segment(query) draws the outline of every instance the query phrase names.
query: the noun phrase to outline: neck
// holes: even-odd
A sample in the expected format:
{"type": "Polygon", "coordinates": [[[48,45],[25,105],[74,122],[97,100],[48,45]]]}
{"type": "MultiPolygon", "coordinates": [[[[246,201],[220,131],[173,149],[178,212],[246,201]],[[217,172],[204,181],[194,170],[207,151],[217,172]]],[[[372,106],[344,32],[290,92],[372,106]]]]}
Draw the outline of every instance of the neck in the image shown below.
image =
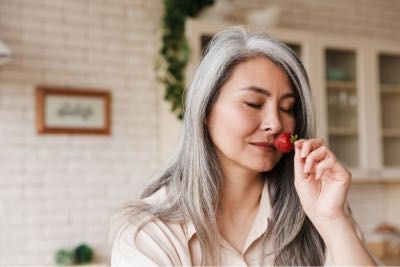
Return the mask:
{"type": "Polygon", "coordinates": [[[225,175],[223,189],[219,205],[218,213],[224,217],[228,217],[245,216],[257,210],[263,187],[264,181],[261,175],[257,174],[250,174],[242,173],[238,175],[238,171],[233,175],[225,175]]]}

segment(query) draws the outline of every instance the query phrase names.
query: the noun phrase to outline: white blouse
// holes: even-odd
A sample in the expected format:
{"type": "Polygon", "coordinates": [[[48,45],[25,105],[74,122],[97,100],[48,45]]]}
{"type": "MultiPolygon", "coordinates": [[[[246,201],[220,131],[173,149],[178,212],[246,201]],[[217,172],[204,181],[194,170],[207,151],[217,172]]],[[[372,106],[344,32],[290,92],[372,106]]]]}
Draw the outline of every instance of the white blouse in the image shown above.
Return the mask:
{"type": "MultiPolygon", "coordinates": [[[[129,266],[164,266],[166,265],[183,266],[201,265],[201,247],[194,226],[190,221],[186,223],[166,223],[156,219],[145,224],[138,233],[136,241],[134,243],[134,235],[136,231],[134,224],[128,227],[115,239],[112,250],[111,259],[111,265],[116,267],[129,266]]],[[[260,261],[262,251],[261,249],[262,241],[260,237],[265,233],[268,227],[268,219],[272,213],[267,183],[265,183],[263,188],[258,212],[256,216],[242,251],[238,252],[229,243],[219,236],[219,242],[221,254],[221,265],[238,265],[245,266],[252,265],[258,266],[262,265],[260,261]]],[[[162,188],[150,197],[142,200],[154,206],[167,200],[166,188],[162,188]]],[[[325,266],[334,264],[330,256],[329,250],[325,256],[325,266]]],[[[273,265],[273,254],[265,258],[264,264],[269,265],[273,265]]],[[[360,238],[364,242],[360,229],[356,229],[360,238]]],[[[267,251],[269,246],[272,250],[271,244],[267,244],[267,251]]]]}

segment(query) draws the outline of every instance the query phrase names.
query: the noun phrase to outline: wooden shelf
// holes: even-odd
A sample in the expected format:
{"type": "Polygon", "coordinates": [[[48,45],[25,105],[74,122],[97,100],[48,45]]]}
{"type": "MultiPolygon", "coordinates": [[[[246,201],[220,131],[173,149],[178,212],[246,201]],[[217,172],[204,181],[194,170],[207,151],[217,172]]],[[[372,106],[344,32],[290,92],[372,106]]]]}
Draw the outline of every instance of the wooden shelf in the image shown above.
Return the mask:
{"type": "Polygon", "coordinates": [[[381,169],[377,170],[360,169],[360,168],[349,167],[349,169],[352,175],[352,183],[398,183],[400,180],[400,168],[396,167],[382,167],[381,169]]]}
{"type": "Polygon", "coordinates": [[[329,130],[329,135],[342,136],[356,136],[358,135],[358,131],[357,128],[347,127],[330,127],[329,130]]]}
{"type": "Polygon", "coordinates": [[[356,91],[356,82],[354,81],[343,81],[327,80],[327,88],[330,90],[338,90],[343,91],[341,90],[352,91],[356,91]]]}
{"type": "Polygon", "coordinates": [[[382,129],[383,137],[388,138],[400,138],[400,129],[382,129]]]}
{"type": "Polygon", "coordinates": [[[364,183],[369,182],[374,183],[379,182],[383,182],[382,177],[382,173],[379,169],[379,171],[375,171],[357,168],[351,167],[349,167],[349,169],[352,175],[352,182],[355,183],[364,183]]]}
{"type": "Polygon", "coordinates": [[[382,170],[381,171],[381,176],[380,174],[381,180],[389,182],[399,182],[400,180],[400,167],[392,167],[384,166],[382,170]]]}
{"type": "Polygon", "coordinates": [[[381,88],[380,92],[383,94],[400,94],[400,84],[381,84],[381,88]]]}

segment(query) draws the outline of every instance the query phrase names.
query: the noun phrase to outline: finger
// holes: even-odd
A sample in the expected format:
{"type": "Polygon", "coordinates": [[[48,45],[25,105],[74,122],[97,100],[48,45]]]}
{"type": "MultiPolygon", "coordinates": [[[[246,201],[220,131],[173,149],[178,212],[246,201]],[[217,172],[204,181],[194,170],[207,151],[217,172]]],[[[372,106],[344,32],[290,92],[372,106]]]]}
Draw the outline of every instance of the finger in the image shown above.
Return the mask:
{"type": "Polygon", "coordinates": [[[299,139],[295,141],[294,144],[295,148],[297,146],[301,149],[302,144],[307,140],[305,139],[299,139]]]}
{"type": "Polygon", "coordinates": [[[310,152],[323,145],[325,145],[325,141],[323,139],[317,138],[318,139],[313,139],[305,140],[303,144],[302,143],[301,153],[301,157],[303,158],[307,157],[307,156],[310,152]]]}
{"type": "Polygon", "coordinates": [[[328,154],[328,150],[326,146],[323,145],[312,151],[306,158],[304,169],[305,174],[306,173],[309,173],[311,170],[314,164],[319,162],[326,158],[328,154]]]}
{"type": "Polygon", "coordinates": [[[332,158],[328,158],[318,163],[316,167],[316,176],[315,176],[317,180],[322,178],[323,174],[327,171],[332,170],[333,166],[334,168],[335,160],[332,158]]]}
{"type": "Polygon", "coordinates": [[[304,175],[304,171],[303,173],[304,167],[305,159],[302,159],[301,156],[301,147],[305,140],[303,139],[299,139],[301,140],[297,140],[294,144],[295,151],[294,160],[295,181],[296,185],[297,184],[302,180],[306,178],[306,175],[304,175]]]}

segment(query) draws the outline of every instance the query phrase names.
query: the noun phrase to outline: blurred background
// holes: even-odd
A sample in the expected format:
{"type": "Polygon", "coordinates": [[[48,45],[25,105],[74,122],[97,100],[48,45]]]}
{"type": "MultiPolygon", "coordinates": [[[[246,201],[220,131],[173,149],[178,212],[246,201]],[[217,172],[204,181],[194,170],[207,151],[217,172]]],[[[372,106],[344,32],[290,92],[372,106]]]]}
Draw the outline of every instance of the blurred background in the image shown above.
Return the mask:
{"type": "MultiPolygon", "coordinates": [[[[400,265],[400,16],[400,1],[394,0],[246,0],[186,1],[136,0],[0,0],[0,265],[46,265],[78,262],[70,260],[77,253],[95,265],[109,265],[110,248],[108,241],[110,217],[114,210],[130,200],[137,198],[154,173],[167,159],[176,143],[180,126],[179,111],[171,112],[171,102],[182,99],[180,95],[164,99],[167,85],[171,89],[180,89],[156,77],[166,77],[166,63],[159,51],[169,40],[164,33],[171,31],[187,35],[182,54],[189,60],[183,70],[188,84],[201,57],[202,49],[213,34],[226,26],[241,24],[251,30],[264,31],[290,45],[302,60],[310,76],[318,122],[318,135],[326,139],[341,161],[353,171],[349,199],[354,215],[364,233],[371,250],[387,264],[400,265]],[[84,131],[91,127],[75,121],[76,130],[69,129],[68,121],[60,131],[50,131],[54,125],[40,117],[43,109],[51,111],[51,104],[39,100],[38,87],[62,88],[67,101],[78,101],[65,94],[67,90],[101,91],[109,94],[111,109],[108,116],[102,113],[106,104],[96,111],[96,101],[88,97],[82,105],[88,105],[100,120],[112,122],[105,132],[84,131]],[[179,2],[190,6],[196,13],[178,15],[179,2]],[[167,14],[176,27],[166,23],[167,14]]],[[[71,117],[82,111],[70,110],[71,117]]]]}

